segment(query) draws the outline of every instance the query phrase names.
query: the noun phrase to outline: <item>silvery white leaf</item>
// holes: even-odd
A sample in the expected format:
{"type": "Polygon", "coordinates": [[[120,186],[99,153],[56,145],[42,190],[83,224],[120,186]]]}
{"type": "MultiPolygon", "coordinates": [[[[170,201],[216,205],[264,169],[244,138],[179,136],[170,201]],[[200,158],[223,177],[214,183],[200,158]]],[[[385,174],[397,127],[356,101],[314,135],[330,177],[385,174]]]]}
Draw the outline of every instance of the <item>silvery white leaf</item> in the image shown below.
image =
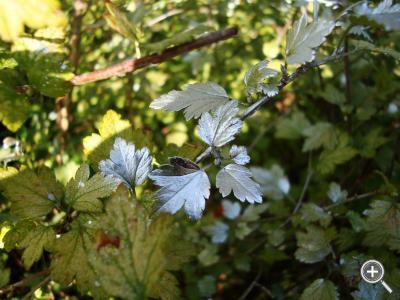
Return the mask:
{"type": "Polygon", "coordinates": [[[342,190],[339,184],[332,182],[329,187],[329,189],[327,195],[332,202],[334,203],[346,200],[348,193],[346,190],[342,190]]]}
{"type": "Polygon", "coordinates": [[[307,15],[303,14],[300,20],[296,21],[291,29],[288,31],[286,43],[286,62],[289,64],[301,64],[312,61],[315,57],[315,48],[321,45],[325,41],[326,37],[331,33],[335,26],[335,21],[321,20],[307,24],[307,15]]]}
{"type": "Polygon", "coordinates": [[[138,150],[136,150],[134,145],[121,138],[117,137],[114,142],[113,148],[110,152],[110,159],[100,161],[99,168],[102,175],[113,180],[116,183],[123,183],[128,187],[132,188],[143,183],[151,169],[152,157],[146,147],[138,150]]]}
{"type": "Polygon", "coordinates": [[[210,196],[210,183],[206,173],[203,170],[199,169],[197,165],[190,161],[178,157],[170,158],[170,165],[164,165],[150,173],[149,177],[155,182],[155,184],[161,187],[161,189],[157,191],[156,196],[160,201],[158,212],[169,212],[173,214],[183,207],[185,211],[191,218],[198,219],[200,218],[205,207],[205,200],[210,196]]]}
{"type": "Polygon", "coordinates": [[[370,36],[367,31],[368,27],[363,26],[359,25],[352,27],[349,33],[352,34],[363,37],[369,41],[372,42],[372,40],[370,36]]]}
{"type": "Polygon", "coordinates": [[[250,157],[248,156],[246,147],[242,146],[232,145],[232,146],[229,153],[231,158],[236,163],[240,165],[244,165],[250,162],[250,157]]]}
{"type": "Polygon", "coordinates": [[[178,111],[184,109],[184,114],[186,119],[189,120],[193,118],[199,118],[202,113],[215,110],[222,105],[229,101],[229,97],[224,89],[216,83],[209,82],[207,83],[202,83],[190,84],[186,86],[186,89],[179,91],[174,90],[154,100],[150,105],[151,108],[156,109],[163,109],[169,111],[178,111]]]}
{"type": "Polygon", "coordinates": [[[223,211],[223,215],[227,218],[231,220],[232,220],[236,219],[239,215],[241,210],[241,206],[239,202],[233,202],[229,200],[224,200],[222,201],[223,211]]]}
{"type": "Polygon", "coordinates": [[[355,10],[358,15],[364,15],[369,19],[374,21],[384,26],[386,30],[400,30],[400,4],[391,5],[393,4],[392,0],[383,0],[378,6],[372,9],[368,7],[367,1],[356,8],[355,10]]]}
{"type": "Polygon", "coordinates": [[[230,101],[217,109],[214,115],[207,113],[202,114],[199,123],[198,131],[199,135],[205,143],[211,146],[220,147],[233,140],[236,134],[241,130],[242,122],[239,118],[235,117],[239,110],[237,101],[233,100],[234,101],[230,101]]]}
{"type": "Polygon", "coordinates": [[[260,84],[264,82],[266,79],[277,76],[278,72],[275,70],[267,67],[269,62],[270,61],[264,60],[251,67],[246,73],[244,78],[245,86],[246,84],[246,89],[249,94],[256,93],[262,90],[260,84]]]}
{"type": "Polygon", "coordinates": [[[290,183],[281,167],[278,165],[273,165],[270,170],[256,167],[250,169],[253,175],[254,180],[260,184],[263,195],[271,198],[274,200],[279,200],[283,199],[284,195],[288,193],[290,189],[290,183]]]}
{"type": "Polygon", "coordinates": [[[264,94],[268,96],[268,97],[272,97],[278,94],[279,93],[279,89],[276,85],[272,84],[261,84],[261,89],[263,93],[264,94]]]}
{"type": "Polygon", "coordinates": [[[223,243],[226,241],[228,234],[229,226],[224,223],[220,221],[216,221],[215,224],[212,225],[205,228],[206,232],[211,235],[211,239],[212,243],[219,244],[223,243]]]}
{"type": "Polygon", "coordinates": [[[250,203],[255,203],[253,202],[261,203],[262,201],[260,185],[251,179],[252,174],[246,167],[235,164],[229,164],[219,171],[216,177],[216,185],[223,197],[225,197],[233,191],[234,196],[241,201],[246,201],[246,200],[250,203]]]}

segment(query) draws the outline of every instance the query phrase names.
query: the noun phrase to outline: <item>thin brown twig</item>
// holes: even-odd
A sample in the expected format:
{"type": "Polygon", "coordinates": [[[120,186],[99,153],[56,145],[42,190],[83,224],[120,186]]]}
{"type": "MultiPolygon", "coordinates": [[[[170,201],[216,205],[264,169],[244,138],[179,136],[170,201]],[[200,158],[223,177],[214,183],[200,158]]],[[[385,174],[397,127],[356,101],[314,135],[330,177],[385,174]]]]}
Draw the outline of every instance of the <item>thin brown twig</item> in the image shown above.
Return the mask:
{"type": "Polygon", "coordinates": [[[159,54],[150,55],[135,59],[136,58],[129,59],[113,65],[101,69],[75,76],[71,81],[71,85],[83,85],[94,82],[107,79],[116,76],[124,76],[126,73],[133,72],[153,64],[159,64],[172,58],[191,51],[228,39],[238,34],[238,27],[232,27],[220,31],[214,32],[190,42],[179,45],[168,49],[159,54]]]}
{"type": "Polygon", "coordinates": [[[49,275],[46,277],[40,282],[31,289],[22,299],[22,300],[26,300],[30,299],[31,295],[38,289],[42,287],[48,283],[51,279],[51,276],[49,275]]]}
{"type": "Polygon", "coordinates": [[[37,273],[33,274],[30,276],[25,278],[20,281],[7,286],[1,289],[0,290],[0,295],[4,295],[11,292],[20,287],[24,287],[27,286],[38,278],[42,276],[48,275],[50,273],[50,269],[47,268],[37,273]]]}

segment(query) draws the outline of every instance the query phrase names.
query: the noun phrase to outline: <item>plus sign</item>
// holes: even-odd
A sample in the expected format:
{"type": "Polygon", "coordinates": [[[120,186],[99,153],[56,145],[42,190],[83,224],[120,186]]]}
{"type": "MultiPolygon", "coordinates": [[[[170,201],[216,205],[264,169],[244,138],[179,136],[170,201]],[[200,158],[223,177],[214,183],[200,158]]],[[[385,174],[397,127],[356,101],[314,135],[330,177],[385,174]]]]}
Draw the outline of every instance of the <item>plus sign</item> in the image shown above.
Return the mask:
{"type": "Polygon", "coordinates": [[[375,270],[374,266],[371,266],[371,268],[369,270],[365,271],[371,275],[371,278],[374,278],[375,274],[374,276],[375,273],[379,273],[379,271],[375,270]]]}

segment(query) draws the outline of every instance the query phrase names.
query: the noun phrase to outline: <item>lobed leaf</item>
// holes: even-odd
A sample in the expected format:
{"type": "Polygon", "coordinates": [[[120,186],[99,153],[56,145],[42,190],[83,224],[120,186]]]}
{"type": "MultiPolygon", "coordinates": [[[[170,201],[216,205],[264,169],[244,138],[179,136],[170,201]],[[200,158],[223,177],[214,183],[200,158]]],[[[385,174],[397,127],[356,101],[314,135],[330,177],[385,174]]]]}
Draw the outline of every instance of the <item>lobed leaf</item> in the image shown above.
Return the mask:
{"type": "Polygon", "coordinates": [[[242,121],[236,117],[236,113],[239,111],[237,101],[229,101],[229,102],[218,108],[213,116],[207,112],[202,115],[199,122],[198,131],[199,135],[204,142],[213,147],[220,147],[233,140],[235,136],[240,130],[242,125],[242,121]]]}
{"type": "Polygon", "coordinates": [[[177,111],[184,110],[184,114],[187,121],[193,118],[199,118],[204,112],[214,111],[220,106],[225,104],[229,101],[229,97],[224,89],[216,83],[210,82],[205,83],[188,84],[185,90],[179,91],[174,90],[152,101],[149,108],[158,109],[163,109],[169,111],[177,111]]]}
{"type": "Polygon", "coordinates": [[[260,185],[251,179],[252,174],[250,170],[243,166],[235,164],[229,164],[219,171],[216,177],[216,185],[223,197],[225,197],[232,192],[236,198],[243,202],[247,201],[250,203],[262,203],[262,198],[260,185]]]}

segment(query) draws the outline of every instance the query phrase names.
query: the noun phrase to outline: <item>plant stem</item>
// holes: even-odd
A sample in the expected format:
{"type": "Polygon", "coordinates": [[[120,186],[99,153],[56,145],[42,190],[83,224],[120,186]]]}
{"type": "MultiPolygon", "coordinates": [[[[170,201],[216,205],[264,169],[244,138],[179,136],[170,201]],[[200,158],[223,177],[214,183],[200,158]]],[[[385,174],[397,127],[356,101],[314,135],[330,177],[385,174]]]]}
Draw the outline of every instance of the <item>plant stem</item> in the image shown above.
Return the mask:
{"type": "Polygon", "coordinates": [[[23,279],[20,281],[10,285],[1,289],[0,290],[0,295],[4,295],[11,292],[17,288],[27,286],[38,278],[42,276],[47,275],[50,273],[50,269],[45,269],[41,271],[23,279]]]}
{"type": "Polygon", "coordinates": [[[205,36],[199,38],[191,42],[185,43],[168,49],[159,54],[154,54],[138,58],[129,59],[102,69],[97,70],[79,75],[75,76],[71,81],[71,84],[75,85],[82,85],[110,78],[114,76],[123,76],[127,73],[135,71],[153,64],[159,64],[172,58],[182,54],[188,52],[228,39],[238,34],[238,27],[232,27],[227,29],[211,33],[205,36]]]}

